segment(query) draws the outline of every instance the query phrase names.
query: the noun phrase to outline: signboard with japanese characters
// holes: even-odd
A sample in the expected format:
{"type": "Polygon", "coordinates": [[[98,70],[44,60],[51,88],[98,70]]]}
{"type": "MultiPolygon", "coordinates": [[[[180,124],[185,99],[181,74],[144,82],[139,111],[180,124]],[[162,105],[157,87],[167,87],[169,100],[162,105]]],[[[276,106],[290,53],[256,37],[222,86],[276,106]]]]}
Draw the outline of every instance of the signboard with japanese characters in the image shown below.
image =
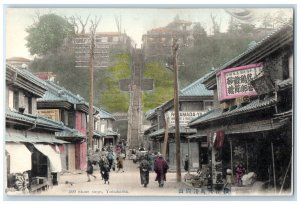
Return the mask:
{"type": "MultiPolygon", "coordinates": [[[[188,123],[193,119],[200,116],[206,112],[204,111],[180,111],[179,114],[179,122],[180,126],[187,126],[188,123]]],[[[168,120],[168,126],[171,127],[175,126],[175,113],[174,111],[170,111],[166,113],[166,120],[168,120]]]]}
{"type": "Polygon", "coordinates": [[[37,109],[38,115],[51,119],[55,121],[60,121],[59,113],[59,109],[39,109],[38,111],[37,109]]]}
{"type": "Polygon", "coordinates": [[[248,96],[257,95],[257,94],[250,82],[258,75],[262,73],[262,69],[263,67],[261,63],[257,64],[254,64],[243,66],[231,68],[224,70],[219,71],[217,75],[218,97],[220,101],[229,99],[233,99],[242,96],[248,96]]]}

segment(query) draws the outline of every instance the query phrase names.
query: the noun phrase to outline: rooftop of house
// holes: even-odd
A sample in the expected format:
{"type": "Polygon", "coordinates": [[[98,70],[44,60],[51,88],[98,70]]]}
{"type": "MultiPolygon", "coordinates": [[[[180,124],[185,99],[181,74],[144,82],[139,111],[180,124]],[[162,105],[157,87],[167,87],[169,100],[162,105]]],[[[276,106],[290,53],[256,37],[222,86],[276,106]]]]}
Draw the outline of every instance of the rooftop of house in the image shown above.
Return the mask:
{"type": "MultiPolygon", "coordinates": [[[[234,64],[236,64],[244,58],[249,55],[257,55],[256,52],[261,49],[264,48],[268,48],[272,45],[279,39],[283,39],[286,43],[287,42],[294,38],[293,37],[293,27],[292,23],[287,23],[276,30],[272,32],[257,43],[251,42],[246,50],[232,59],[227,62],[204,77],[202,81],[203,82],[215,76],[219,71],[229,67],[237,66],[239,66],[234,64]]],[[[279,45],[280,47],[284,44],[280,43],[279,45]]]]}
{"type": "Polygon", "coordinates": [[[213,96],[213,91],[209,90],[201,83],[203,79],[203,77],[195,81],[186,87],[181,90],[179,95],[182,96],[213,96]]]}

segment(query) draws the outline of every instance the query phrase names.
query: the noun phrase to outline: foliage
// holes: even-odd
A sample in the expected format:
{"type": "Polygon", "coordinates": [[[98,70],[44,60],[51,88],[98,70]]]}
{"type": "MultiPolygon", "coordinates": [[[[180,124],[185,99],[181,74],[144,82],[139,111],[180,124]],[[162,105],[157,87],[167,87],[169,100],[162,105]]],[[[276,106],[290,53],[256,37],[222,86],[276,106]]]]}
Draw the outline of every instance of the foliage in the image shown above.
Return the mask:
{"type": "Polygon", "coordinates": [[[150,63],[146,65],[146,68],[144,72],[144,78],[150,78],[154,79],[154,82],[155,86],[153,91],[143,93],[143,102],[144,110],[145,112],[156,107],[169,100],[173,98],[174,91],[173,84],[173,73],[167,70],[158,63],[150,63]]]}
{"type": "Polygon", "coordinates": [[[194,44],[196,45],[200,45],[205,39],[206,41],[207,35],[207,34],[204,28],[202,27],[200,23],[196,23],[194,27],[193,28],[193,32],[194,44]]]}
{"type": "Polygon", "coordinates": [[[35,58],[33,62],[31,63],[30,68],[33,72],[53,72],[56,76],[55,80],[58,84],[75,93],[82,95],[86,99],[88,99],[88,70],[75,68],[75,55],[71,52],[60,51],[55,54],[48,54],[41,58],[35,58]]]}
{"type": "Polygon", "coordinates": [[[117,64],[113,66],[108,69],[105,73],[105,77],[103,80],[103,82],[105,86],[103,90],[99,90],[100,94],[100,104],[112,112],[126,112],[128,111],[129,101],[129,94],[125,92],[120,91],[119,86],[119,81],[122,79],[128,78],[130,77],[130,73],[129,62],[130,61],[129,54],[120,54],[115,56],[117,64]]]}
{"type": "Polygon", "coordinates": [[[26,37],[27,43],[26,45],[29,49],[31,55],[37,54],[38,55],[44,55],[48,53],[55,53],[63,44],[65,39],[72,36],[74,33],[74,27],[66,20],[64,18],[54,14],[45,14],[47,15],[40,16],[37,22],[25,29],[29,36],[26,37]]]}
{"type": "MultiPolygon", "coordinates": [[[[232,19],[229,24],[228,32],[215,35],[207,37],[203,35],[201,38],[195,39],[193,46],[185,48],[183,48],[180,54],[183,62],[184,60],[185,66],[179,68],[179,78],[182,85],[185,86],[196,80],[200,78],[210,71],[213,68],[217,68],[221,66],[231,59],[238,55],[246,50],[248,46],[251,41],[258,41],[262,38],[264,33],[255,33],[255,27],[250,24],[239,24],[232,19]]],[[[195,27],[199,30],[199,28],[195,27]]]]}

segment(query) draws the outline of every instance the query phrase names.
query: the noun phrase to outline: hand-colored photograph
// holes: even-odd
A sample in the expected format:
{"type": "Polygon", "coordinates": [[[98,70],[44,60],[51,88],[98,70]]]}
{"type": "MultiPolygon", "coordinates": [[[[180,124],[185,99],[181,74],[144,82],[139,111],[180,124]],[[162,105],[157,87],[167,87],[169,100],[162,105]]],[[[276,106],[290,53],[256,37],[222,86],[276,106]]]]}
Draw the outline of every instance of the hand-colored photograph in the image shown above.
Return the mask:
{"type": "Polygon", "coordinates": [[[274,7],[195,7],[155,6],[149,7],[83,7],[51,5],[47,7],[29,5],[25,7],[8,5],[4,9],[4,17],[5,109],[5,136],[3,140],[4,196],[77,196],[117,197],[121,196],[186,197],[229,196],[233,198],[240,196],[293,196],[295,188],[294,177],[294,152],[295,148],[294,137],[294,42],[295,8],[290,6],[274,7]]]}

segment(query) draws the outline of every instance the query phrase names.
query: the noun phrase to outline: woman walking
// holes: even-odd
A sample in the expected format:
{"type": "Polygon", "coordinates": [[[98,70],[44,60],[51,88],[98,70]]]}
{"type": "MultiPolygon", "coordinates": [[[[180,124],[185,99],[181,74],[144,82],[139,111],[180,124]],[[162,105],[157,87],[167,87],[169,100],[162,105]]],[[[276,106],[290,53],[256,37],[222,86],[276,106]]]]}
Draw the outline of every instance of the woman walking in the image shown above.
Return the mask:
{"type": "Polygon", "coordinates": [[[167,163],[163,158],[161,154],[159,154],[159,155],[155,161],[154,164],[154,170],[157,175],[156,176],[155,182],[156,181],[158,181],[159,185],[159,187],[163,187],[164,185],[164,181],[166,181],[166,175],[167,171],[169,168],[169,167],[167,163]]]}

